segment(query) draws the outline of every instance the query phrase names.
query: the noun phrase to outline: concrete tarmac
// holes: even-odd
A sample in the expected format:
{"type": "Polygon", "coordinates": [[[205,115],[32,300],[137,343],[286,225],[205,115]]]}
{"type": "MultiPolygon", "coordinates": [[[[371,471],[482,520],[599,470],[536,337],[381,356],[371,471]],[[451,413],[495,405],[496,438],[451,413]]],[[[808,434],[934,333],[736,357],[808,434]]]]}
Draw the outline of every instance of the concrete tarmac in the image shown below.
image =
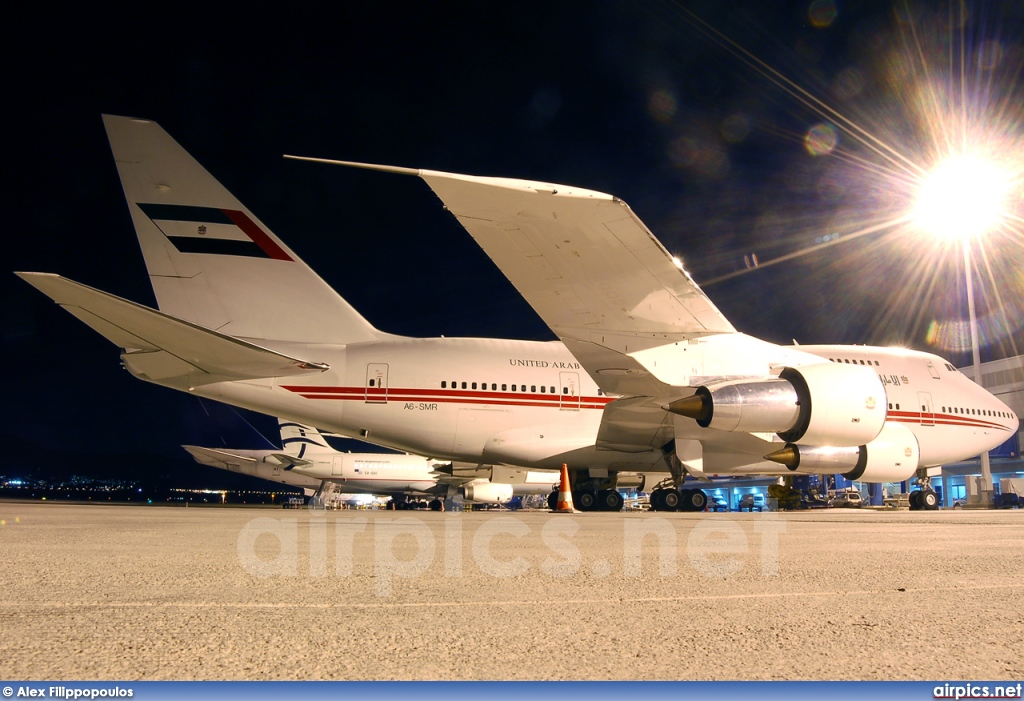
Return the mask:
{"type": "Polygon", "coordinates": [[[864,679],[869,680],[1020,680],[1024,674],[1024,511],[917,512],[834,510],[785,514],[526,513],[321,512],[260,508],[81,505],[5,501],[0,506],[0,675],[9,680],[523,679],[670,680],[864,679]]]}

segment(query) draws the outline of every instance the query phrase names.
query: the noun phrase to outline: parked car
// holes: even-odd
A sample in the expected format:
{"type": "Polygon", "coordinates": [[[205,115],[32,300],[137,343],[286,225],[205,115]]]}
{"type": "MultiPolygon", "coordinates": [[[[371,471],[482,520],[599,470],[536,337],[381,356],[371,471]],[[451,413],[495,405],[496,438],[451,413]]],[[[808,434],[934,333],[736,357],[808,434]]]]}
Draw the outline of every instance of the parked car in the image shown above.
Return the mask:
{"type": "Polygon", "coordinates": [[[738,507],[740,511],[748,510],[749,511],[762,511],[764,504],[763,496],[759,494],[745,494],[740,500],[738,507]]]}
{"type": "Polygon", "coordinates": [[[862,507],[864,503],[861,494],[857,491],[847,491],[843,492],[839,492],[832,501],[832,506],[837,507],[858,508],[862,507]]]}
{"type": "Polygon", "coordinates": [[[707,501],[706,509],[709,511],[728,511],[729,509],[727,502],[723,498],[712,495],[709,495],[707,501]]]}
{"type": "Polygon", "coordinates": [[[824,499],[816,494],[805,494],[802,496],[800,508],[806,509],[811,508],[831,508],[832,504],[828,500],[824,499]]]}

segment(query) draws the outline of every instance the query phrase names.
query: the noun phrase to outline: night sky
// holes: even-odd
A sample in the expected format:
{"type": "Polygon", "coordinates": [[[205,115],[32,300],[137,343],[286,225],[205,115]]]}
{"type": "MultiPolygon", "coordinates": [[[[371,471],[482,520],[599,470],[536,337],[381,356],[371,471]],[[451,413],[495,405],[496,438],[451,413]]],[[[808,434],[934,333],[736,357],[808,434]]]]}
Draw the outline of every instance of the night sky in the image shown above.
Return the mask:
{"type": "MultiPolygon", "coordinates": [[[[956,3],[708,1],[704,2],[535,2],[355,3],[276,6],[273,12],[145,3],[129,14],[104,7],[10,9],[3,44],[6,104],[4,276],[2,274],[3,437],[89,453],[137,450],[183,456],[178,444],[201,439],[204,410],[195,398],[136,380],[120,368],[117,349],[10,273],[15,270],[54,272],[150,306],[155,304],[99,115],[113,113],[156,120],[346,299],[382,330],[399,334],[551,339],[549,331],[420,179],[284,160],[283,153],[566,183],[613,194],[625,200],[740,330],[775,342],[903,344],[969,363],[963,327],[966,312],[962,260],[953,250],[896,223],[907,211],[912,173],[931,167],[950,144],[966,140],[1020,163],[1024,10],[1018,2],[970,2],[961,22],[956,3]],[[799,251],[806,255],[729,278],[721,278],[799,251]]],[[[1024,352],[1024,249],[1019,224],[999,227],[978,249],[977,288],[985,360],[1024,352]]],[[[259,427],[273,427],[273,420],[247,415],[259,427]]]]}

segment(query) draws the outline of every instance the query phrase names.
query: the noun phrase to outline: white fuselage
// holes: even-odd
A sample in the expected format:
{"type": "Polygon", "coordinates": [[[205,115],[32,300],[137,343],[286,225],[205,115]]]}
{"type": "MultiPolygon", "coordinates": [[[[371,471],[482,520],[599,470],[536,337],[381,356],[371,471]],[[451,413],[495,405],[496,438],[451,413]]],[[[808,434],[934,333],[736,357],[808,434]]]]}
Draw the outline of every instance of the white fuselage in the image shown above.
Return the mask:
{"type": "MultiPolygon", "coordinates": [[[[397,339],[342,347],[304,346],[301,353],[331,366],[325,373],[298,381],[290,379],[219,383],[196,387],[197,394],[314,425],[382,445],[435,458],[483,464],[503,464],[557,470],[563,462],[573,469],[594,468],[618,471],[665,470],[660,446],[639,446],[625,451],[598,447],[604,407],[616,398],[604,394],[562,343],[477,339],[397,339]]],[[[742,354],[741,374],[765,377],[781,365],[831,361],[869,365],[881,378],[887,394],[887,420],[909,427],[920,444],[920,466],[934,466],[975,456],[1006,441],[1018,428],[1018,419],[1006,406],[936,355],[902,349],[859,346],[815,346],[781,347],[732,333],[708,344],[708,349],[672,363],[671,346],[659,350],[646,366],[676,387],[710,377],[737,374],[737,360],[742,354]]],[[[687,420],[685,438],[698,438],[710,432],[687,420]]],[[[296,346],[281,344],[276,350],[291,350],[296,346]]],[[[762,462],[759,455],[746,464],[762,462]]]]}

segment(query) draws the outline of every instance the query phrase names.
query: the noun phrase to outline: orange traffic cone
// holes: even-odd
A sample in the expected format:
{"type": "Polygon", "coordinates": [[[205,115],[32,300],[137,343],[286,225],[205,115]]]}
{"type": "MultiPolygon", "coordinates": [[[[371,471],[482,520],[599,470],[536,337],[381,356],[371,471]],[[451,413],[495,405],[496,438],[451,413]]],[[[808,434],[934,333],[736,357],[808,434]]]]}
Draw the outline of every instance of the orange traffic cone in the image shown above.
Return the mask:
{"type": "Polygon", "coordinates": [[[573,503],[569,480],[567,464],[562,463],[560,483],[555,513],[576,513],[573,503]]]}

